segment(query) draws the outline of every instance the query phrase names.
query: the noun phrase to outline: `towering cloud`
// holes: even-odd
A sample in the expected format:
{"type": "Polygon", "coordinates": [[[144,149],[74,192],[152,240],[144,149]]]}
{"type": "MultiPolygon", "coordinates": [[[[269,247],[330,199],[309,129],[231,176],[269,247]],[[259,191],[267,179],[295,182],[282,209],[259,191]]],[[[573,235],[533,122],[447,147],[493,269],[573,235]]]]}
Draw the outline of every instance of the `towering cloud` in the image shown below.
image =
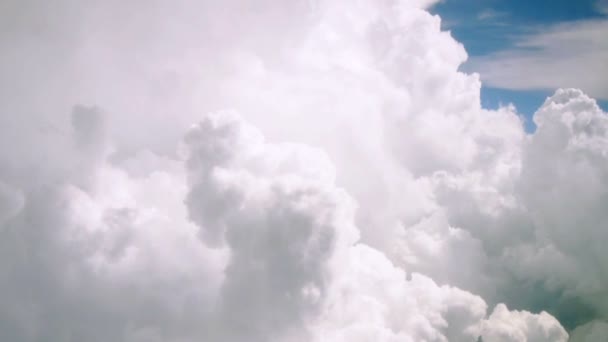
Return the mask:
{"type": "Polygon", "coordinates": [[[567,341],[569,329],[574,341],[591,341],[604,333],[608,314],[605,241],[608,119],[592,99],[575,89],[558,90],[535,114],[537,132],[527,135],[514,107],[487,110],[480,107],[480,78],[457,71],[467,57],[465,49],[440,27],[440,19],[424,10],[432,1],[242,1],[183,1],[173,2],[60,2],[55,6],[25,2],[4,2],[0,65],[0,97],[0,341],[318,341],[567,341]]]}

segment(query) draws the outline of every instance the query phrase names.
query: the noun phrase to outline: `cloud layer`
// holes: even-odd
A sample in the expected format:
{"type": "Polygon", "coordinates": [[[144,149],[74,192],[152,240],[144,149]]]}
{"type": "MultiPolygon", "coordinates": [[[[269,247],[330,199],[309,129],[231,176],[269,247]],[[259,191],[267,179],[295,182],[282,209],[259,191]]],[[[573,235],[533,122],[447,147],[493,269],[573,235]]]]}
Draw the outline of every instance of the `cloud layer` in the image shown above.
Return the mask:
{"type": "Polygon", "coordinates": [[[128,4],[60,2],[55,8],[33,3],[6,2],[0,69],[11,77],[0,79],[0,302],[0,339],[14,341],[446,341],[566,341],[570,329],[574,341],[588,341],[603,333],[608,318],[606,253],[600,243],[605,240],[608,139],[608,119],[592,98],[575,89],[558,90],[535,114],[537,132],[527,135],[514,108],[507,107],[492,111],[481,108],[479,77],[456,71],[467,58],[464,48],[440,27],[440,19],[425,11],[430,1],[267,1],[252,5],[245,2],[133,2],[128,4]]]}

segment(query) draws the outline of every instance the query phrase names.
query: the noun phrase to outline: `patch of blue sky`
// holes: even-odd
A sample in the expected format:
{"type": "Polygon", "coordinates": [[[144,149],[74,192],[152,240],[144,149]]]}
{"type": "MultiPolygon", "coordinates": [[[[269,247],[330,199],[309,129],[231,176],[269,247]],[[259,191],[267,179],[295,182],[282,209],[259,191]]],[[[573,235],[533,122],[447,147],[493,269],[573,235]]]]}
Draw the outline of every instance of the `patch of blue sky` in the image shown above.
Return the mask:
{"type": "MultiPolygon", "coordinates": [[[[503,0],[444,0],[433,7],[431,11],[441,16],[443,28],[451,31],[452,35],[464,45],[470,57],[483,57],[513,48],[527,35],[533,34],[555,25],[571,22],[606,20],[608,12],[607,0],[503,0]]],[[[555,89],[542,88],[518,89],[497,87],[484,84],[481,95],[483,107],[494,108],[511,103],[524,115],[527,131],[534,131],[534,126],[531,117],[536,110],[555,89]]],[[[470,72],[477,71],[474,66],[464,63],[463,70],[470,72]]],[[[599,99],[598,103],[604,110],[608,110],[608,101],[599,99]]]]}
{"type": "MultiPolygon", "coordinates": [[[[547,97],[551,96],[555,92],[552,90],[517,90],[505,89],[483,86],[481,92],[481,101],[483,107],[493,109],[513,103],[516,107],[519,113],[523,114],[524,124],[527,132],[532,132],[535,130],[535,125],[532,119],[532,115],[543,103],[547,97]]],[[[596,100],[599,106],[606,112],[608,108],[608,101],[604,100],[596,100]]]]}

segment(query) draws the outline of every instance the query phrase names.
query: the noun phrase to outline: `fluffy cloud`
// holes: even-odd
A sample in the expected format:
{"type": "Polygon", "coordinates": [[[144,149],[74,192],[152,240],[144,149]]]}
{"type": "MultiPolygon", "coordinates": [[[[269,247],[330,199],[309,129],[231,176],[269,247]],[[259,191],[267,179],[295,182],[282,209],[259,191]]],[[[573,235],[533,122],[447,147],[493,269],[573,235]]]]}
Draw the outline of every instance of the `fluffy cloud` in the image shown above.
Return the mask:
{"type": "Polygon", "coordinates": [[[226,115],[211,117],[193,128],[185,139],[190,151],[187,163],[190,175],[191,189],[187,199],[188,209],[193,220],[199,224],[203,241],[212,246],[227,245],[230,251],[230,260],[225,269],[216,320],[210,328],[211,340],[234,341],[271,341],[294,335],[288,339],[302,340],[302,325],[318,311],[331,276],[326,264],[335,249],[353,243],[356,236],[352,220],[352,206],[345,194],[333,187],[331,170],[326,160],[312,150],[299,146],[266,144],[256,130],[243,124],[236,118],[226,115]]]}
{"type": "Polygon", "coordinates": [[[599,242],[606,238],[606,231],[602,228],[608,218],[602,207],[607,195],[605,188],[608,179],[605,166],[608,136],[608,117],[598,107],[594,101],[579,91],[571,89],[559,91],[545,102],[533,119],[540,127],[526,146],[521,177],[517,185],[520,198],[527,211],[536,236],[535,246],[523,244],[509,253],[512,264],[527,280],[535,279],[544,283],[546,288],[563,291],[565,296],[581,299],[604,315],[608,308],[605,299],[606,267],[602,261],[607,257],[605,249],[599,246],[599,242]],[[537,278],[535,274],[544,274],[537,278]]]}
{"type": "Polygon", "coordinates": [[[464,48],[440,27],[440,19],[424,11],[431,1],[261,1],[254,10],[242,1],[114,4],[61,2],[56,8],[8,1],[2,43],[0,70],[11,76],[0,80],[0,300],[0,338],[13,341],[476,341],[566,341],[568,336],[558,319],[580,340],[602,334],[607,315],[604,241],[607,119],[592,99],[575,89],[560,90],[534,115],[538,130],[527,136],[513,107],[492,111],[481,108],[479,77],[456,71],[467,58],[464,48]],[[101,108],[78,105],[74,103],[97,103],[101,108]]]}
{"type": "Polygon", "coordinates": [[[483,327],[484,331],[483,336],[484,340],[491,341],[558,341],[566,341],[568,336],[564,329],[560,326],[556,319],[544,311],[538,315],[534,315],[527,312],[511,311],[503,304],[498,304],[483,327]]]}
{"type": "MultiPolygon", "coordinates": [[[[98,166],[94,191],[72,184],[57,184],[28,192],[23,209],[7,218],[3,231],[3,264],[5,304],[2,311],[5,337],[19,341],[59,341],[68,339],[189,341],[200,338],[228,341],[253,340],[257,341],[350,340],[394,340],[467,341],[481,334],[487,305],[482,299],[459,289],[438,285],[429,278],[415,274],[408,280],[405,272],[392,264],[383,253],[357,242],[353,203],[346,193],[334,186],[333,168],[321,151],[297,145],[265,143],[259,132],[232,115],[214,115],[193,128],[184,140],[188,152],[184,172],[171,165],[141,178],[132,178],[124,170],[105,164],[98,166]],[[199,225],[191,224],[188,215],[199,225]]],[[[78,107],[72,116],[81,114],[78,107]]]]}
{"type": "MultiPolygon", "coordinates": [[[[198,242],[196,226],[189,222],[182,202],[187,190],[185,178],[159,170],[145,178],[131,179],[121,170],[98,161],[94,181],[96,186],[81,183],[79,169],[90,170],[81,163],[72,166],[64,179],[31,189],[14,190],[21,208],[4,219],[2,227],[2,313],[2,338],[16,341],[117,340],[137,340],[136,336],[146,336],[143,340],[162,339],[166,336],[179,336],[183,330],[191,331],[206,314],[219,285],[226,260],[226,252],[207,249],[198,242]]],[[[75,128],[80,113],[78,108],[74,113],[75,128]]],[[[78,138],[80,133],[76,129],[74,137],[78,138]]]]}

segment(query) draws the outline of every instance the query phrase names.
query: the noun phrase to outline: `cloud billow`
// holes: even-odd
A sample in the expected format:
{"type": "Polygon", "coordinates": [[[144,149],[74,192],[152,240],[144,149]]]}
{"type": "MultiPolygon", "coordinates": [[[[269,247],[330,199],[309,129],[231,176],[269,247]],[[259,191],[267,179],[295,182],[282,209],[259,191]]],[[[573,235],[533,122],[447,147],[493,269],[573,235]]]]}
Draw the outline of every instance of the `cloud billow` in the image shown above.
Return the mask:
{"type": "Polygon", "coordinates": [[[425,11],[432,1],[266,1],[253,5],[242,2],[135,2],[127,4],[62,2],[54,9],[9,1],[6,13],[15,14],[2,35],[0,69],[12,77],[0,79],[0,303],[0,340],[21,341],[477,341],[567,341],[570,330],[573,341],[587,341],[605,333],[608,311],[604,248],[607,118],[592,98],[575,89],[560,89],[535,113],[536,132],[527,135],[515,108],[481,109],[479,77],[457,71],[467,57],[464,47],[440,29],[440,18],[425,11]]]}

